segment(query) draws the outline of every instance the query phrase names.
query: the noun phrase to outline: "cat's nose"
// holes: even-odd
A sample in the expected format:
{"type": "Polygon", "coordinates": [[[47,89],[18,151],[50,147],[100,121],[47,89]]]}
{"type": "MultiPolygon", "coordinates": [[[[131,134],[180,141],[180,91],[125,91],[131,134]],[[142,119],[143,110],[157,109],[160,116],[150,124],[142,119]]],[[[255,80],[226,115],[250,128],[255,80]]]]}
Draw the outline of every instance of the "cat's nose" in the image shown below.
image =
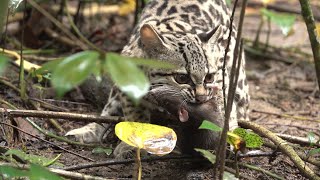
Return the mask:
{"type": "Polygon", "coordinates": [[[203,95],[196,95],[195,98],[197,103],[201,103],[206,101],[207,100],[207,96],[203,95]]]}

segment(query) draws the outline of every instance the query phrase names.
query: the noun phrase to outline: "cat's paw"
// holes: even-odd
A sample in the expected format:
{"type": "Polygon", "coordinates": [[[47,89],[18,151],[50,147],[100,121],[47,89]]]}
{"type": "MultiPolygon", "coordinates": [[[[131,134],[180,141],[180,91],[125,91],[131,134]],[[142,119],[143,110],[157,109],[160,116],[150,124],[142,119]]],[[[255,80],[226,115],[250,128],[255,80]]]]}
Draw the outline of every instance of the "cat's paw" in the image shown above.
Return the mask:
{"type": "MultiPolygon", "coordinates": [[[[113,153],[116,159],[132,159],[136,158],[136,152],[137,148],[134,147],[127,144],[123,142],[119,143],[121,144],[118,144],[113,153]]],[[[140,154],[143,158],[143,156],[147,156],[148,152],[142,149],[141,148],[140,154]]]]}
{"type": "Polygon", "coordinates": [[[97,143],[101,141],[101,137],[102,137],[105,130],[106,129],[102,126],[96,123],[91,123],[87,125],[77,129],[74,129],[70,131],[65,134],[68,138],[73,139],[82,143],[97,143]]]}
{"type": "Polygon", "coordinates": [[[136,152],[136,148],[127,144],[123,142],[120,142],[122,143],[118,144],[113,153],[116,159],[131,159],[135,157],[136,152]]]}

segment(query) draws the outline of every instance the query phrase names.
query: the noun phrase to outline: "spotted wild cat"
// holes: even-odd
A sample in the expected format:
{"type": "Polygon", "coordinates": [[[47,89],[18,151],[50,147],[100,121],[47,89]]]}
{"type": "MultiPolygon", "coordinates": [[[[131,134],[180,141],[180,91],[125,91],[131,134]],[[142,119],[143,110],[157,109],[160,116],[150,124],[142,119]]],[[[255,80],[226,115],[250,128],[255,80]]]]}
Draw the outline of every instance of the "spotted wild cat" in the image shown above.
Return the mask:
{"type": "MultiPolygon", "coordinates": [[[[222,69],[229,31],[230,19],[230,12],[224,0],[151,0],[146,6],[141,14],[140,20],[134,29],[131,37],[128,43],[122,51],[122,55],[127,56],[157,59],[164,62],[168,62],[175,65],[176,69],[149,69],[146,73],[150,79],[151,87],[149,92],[144,99],[147,102],[157,103],[162,101],[162,99],[175,99],[177,103],[178,101],[176,115],[182,124],[188,121],[191,109],[193,106],[204,104],[209,101],[213,102],[219,117],[223,117],[224,108],[223,105],[223,93],[222,89],[223,79],[222,69]]],[[[106,106],[101,114],[101,116],[119,114],[119,110],[128,120],[150,122],[150,117],[153,107],[148,103],[142,103],[137,107],[133,106],[132,102],[124,95],[120,93],[115,99],[106,106]]],[[[237,119],[247,119],[247,112],[249,100],[248,89],[244,66],[245,66],[244,55],[242,51],[241,58],[243,58],[230,121],[230,129],[237,128],[237,119]]],[[[98,141],[104,130],[103,126],[93,123],[86,126],[90,129],[81,135],[77,135],[77,139],[87,142],[98,141]]],[[[231,36],[230,49],[227,56],[225,76],[226,92],[228,92],[229,76],[234,53],[235,39],[237,32],[235,26],[233,26],[231,36]]],[[[114,153],[116,156],[123,157],[131,150],[124,143],[120,143],[114,153]]],[[[201,135],[202,141],[209,141],[207,135],[201,135]]]]}

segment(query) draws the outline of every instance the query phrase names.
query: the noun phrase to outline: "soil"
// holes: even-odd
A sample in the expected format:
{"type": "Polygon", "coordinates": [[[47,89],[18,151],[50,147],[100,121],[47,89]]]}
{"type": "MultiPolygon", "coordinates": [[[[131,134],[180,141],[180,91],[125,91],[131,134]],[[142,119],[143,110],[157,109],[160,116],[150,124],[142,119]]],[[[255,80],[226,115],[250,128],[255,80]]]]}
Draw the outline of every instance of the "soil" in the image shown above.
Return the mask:
{"type": "MultiPolygon", "coordinates": [[[[320,94],[317,85],[311,49],[309,44],[307,31],[301,17],[297,15],[297,21],[294,25],[292,34],[288,37],[283,36],[280,29],[275,25],[271,23],[270,42],[268,51],[257,56],[247,51],[247,72],[251,98],[250,110],[250,120],[271,130],[275,133],[304,137],[311,133],[319,140],[320,136],[320,94]]],[[[84,92],[77,88],[69,93],[61,100],[57,100],[51,87],[46,88],[40,93],[36,85],[46,85],[37,83],[35,79],[28,78],[28,96],[35,99],[41,99],[55,107],[41,106],[41,109],[72,112],[77,112],[85,114],[99,114],[104,102],[100,99],[105,95],[95,93],[100,87],[84,92]]],[[[109,15],[98,21],[92,17],[89,24],[88,19],[84,19],[80,29],[84,32],[93,32],[90,40],[106,50],[119,52],[126,42],[131,31],[134,18],[132,14],[127,16],[109,15]]],[[[143,179],[213,179],[212,166],[203,160],[178,159],[172,160],[167,160],[143,162],[143,179]]],[[[6,147],[11,148],[22,149],[29,153],[52,158],[60,154],[59,162],[66,167],[75,166],[90,163],[88,160],[63,151],[58,148],[19,132],[18,139],[11,138],[12,130],[6,126],[2,126],[1,138],[6,147]]],[[[306,179],[287,156],[280,152],[270,156],[241,158],[240,162],[250,164],[280,176],[286,179],[306,179]]],[[[113,179],[133,179],[136,167],[135,163],[121,164],[95,167],[78,170],[76,172],[113,179]]],[[[43,135],[24,123],[23,118],[14,118],[19,127],[33,134],[49,140],[59,146],[92,159],[97,162],[113,160],[112,155],[92,153],[93,148],[71,145],[43,135]]],[[[253,7],[247,9],[244,25],[243,36],[246,40],[246,44],[249,48],[255,37],[260,19],[259,8],[253,7]]],[[[62,136],[69,130],[82,126],[86,123],[66,120],[56,119],[63,129],[61,132],[46,119],[38,118],[30,118],[41,127],[62,136]]],[[[35,109],[30,104],[21,100],[17,91],[0,82],[0,98],[14,105],[19,109],[35,109]]],[[[265,173],[240,166],[240,174],[245,176],[239,179],[274,179],[265,173]]],[[[10,65],[0,78],[10,82],[18,88],[18,68],[10,65]]],[[[61,50],[59,43],[50,39],[42,39],[40,34],[30,38],[40,38],[39,42],[42,46],[51,43],[52,48],[57,48],[61,53],[56,56],[61,56],[77,50],[73,48],[66,51],[61,50]]],[[[109,148],[114,148],[117,142],[116,138],[112,136],[103,145],[109,148]]],[[[265,42],[268,33],[267,24],[262,27],[260,42],[265,42]]],[[[311,149],[310,145],[301,146],[295,145],[295,150],[304,153],[311,149]]],[[[299,7],[298,2],[277,1],[277,3],[291,7],[299,7]]],[[[316,173],[320,175],[319,167],[307,163],[316,173]]],[[[267,152],[274,152],[271,148],[263,146],[261,150],[267,152]]],[[[14,34],[9,29],[8,38],[14,38],[14,34]]],[[[312,1],[313,5],[320,9],[318,1],[312,1]]],[[[316,154],[313,158],[320,162],[320,156],[316,154]]],[[[13,108],[2,103],[1,108],[13,108]]],[[[2,117],[2,122],[9,122],[8,118],[2,117]]],[[[227,163],[228,167],[234,168],[234,163],[227,163]]],[[[7,44],[7,50],[15,45],[7,44]]],[[[107,85],[100,85],[104,88],[108,89],[107,85]]],[[[15,28],[10,23],[9,27],[15,28]]],[[[37,108],[40,103],[35,103],[37,108]]],[[[36,63],[40,61],[30,61],[36,63]]]]}

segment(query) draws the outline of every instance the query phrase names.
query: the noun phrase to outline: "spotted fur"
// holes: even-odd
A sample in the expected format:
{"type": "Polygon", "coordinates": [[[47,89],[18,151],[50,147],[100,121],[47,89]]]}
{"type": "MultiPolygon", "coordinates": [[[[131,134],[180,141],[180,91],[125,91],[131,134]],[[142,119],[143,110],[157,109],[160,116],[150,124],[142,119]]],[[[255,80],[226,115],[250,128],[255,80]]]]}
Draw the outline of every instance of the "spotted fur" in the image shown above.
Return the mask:
{"type": "MultiPolygon", "coordinates": [[[[150,78],[151,86],[149,93],[145,98],[146,101],[154,102],[163,97],[171,97],[180,99],[182,103],[199,104],[207,101],[213,99],[220,110],[219,112],[224,112],[223,101],[222,87],[224,55],[228,40],[230,20],[230,12],[224,0],[151,0],[146,6],[141,15],[140,20],[136,26],[128,43],[123,49],[122,54],[126,56],[157,59],[164,62],[168,62],[175,65],[175,69],[151,69],[146,72],[150,78]]],[[[243,52],[241,56],[243,59],[240,71],[239,79],[230,120],[230,128],[237,128],[237,119],[247,119],[247,110],[249,101],[248,86],[244,68],[245,64],[243,52]]],[[[133,106],[131,101],[121,94],[118,99],[118,103],[110,103],[114,106],[106,106],[101,115],[109,115],[115,112],[111,110],[121,109],[124,116],[129,120],[134,120],[149,121],[151,107],[143,103],[138,107],[133,106]]],[[[229,77],[232,61],[234,54],[235,38],[237,34],[235,26],[232,26],[230,48],[226,59],[225,84],[229,85],[229,77]]],[[[125,150],[120,144],[115,152],[116,155],[123,154],[125,150]]],[[[226,86],[226,92],[228,92],[228,86],[226,86]]]]}

